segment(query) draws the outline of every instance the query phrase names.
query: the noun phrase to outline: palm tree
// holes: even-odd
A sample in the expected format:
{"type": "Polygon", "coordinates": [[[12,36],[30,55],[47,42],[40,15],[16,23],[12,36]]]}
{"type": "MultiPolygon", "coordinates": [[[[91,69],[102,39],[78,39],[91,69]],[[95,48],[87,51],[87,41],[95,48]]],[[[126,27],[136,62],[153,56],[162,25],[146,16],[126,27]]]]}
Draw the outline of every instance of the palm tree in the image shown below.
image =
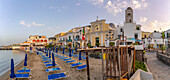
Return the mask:
{"type": "Polygon", "coordinates": [[[162,48],[162,54],[163,52],[164,43],[165,35],[165,31],[163,31],[162,36],[163,41],[162,48]]]}

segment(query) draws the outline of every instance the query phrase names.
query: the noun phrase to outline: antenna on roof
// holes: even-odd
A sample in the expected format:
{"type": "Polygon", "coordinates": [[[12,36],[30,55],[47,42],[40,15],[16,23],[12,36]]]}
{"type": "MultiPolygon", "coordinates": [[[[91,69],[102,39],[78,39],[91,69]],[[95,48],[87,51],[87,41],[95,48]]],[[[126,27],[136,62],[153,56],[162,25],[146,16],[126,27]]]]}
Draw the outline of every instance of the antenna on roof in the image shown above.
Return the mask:
{"type": "Polygon", "coordinates": [[[98,15],[97,17],[97,22],[98,20],[98,15]]]}

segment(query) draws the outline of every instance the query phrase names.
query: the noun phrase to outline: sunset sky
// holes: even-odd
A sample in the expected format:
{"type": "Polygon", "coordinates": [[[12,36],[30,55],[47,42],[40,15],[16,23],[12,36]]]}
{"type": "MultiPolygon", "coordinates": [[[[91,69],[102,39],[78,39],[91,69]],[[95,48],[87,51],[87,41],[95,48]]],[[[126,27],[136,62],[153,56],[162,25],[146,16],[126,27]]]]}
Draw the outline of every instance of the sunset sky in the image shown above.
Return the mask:
{"type": "Polygon", "coordinates": [[[155,30],[163,31],[164,30],[170,29],[170,0],[0,0],[0,46],[3,45],[10,45],[8,44],[18,43],[26,41],[30,34],[31,35],[46,35],[47,37],[51,37],[58,33],[62,32],[66,32],[72,28],[80,26],[89,25],[91,21],[95,21],[97,16],[101,19],[106,19],[107,24],[108,23],[113,23],[116,25],[123,25],[125,18],[124,20],[125,9],[130,6],[134,9],[134,20],[137,24],[141,24],[142,26],[142,30],[145,31],[149,31],[151,32],[155,30]]]}

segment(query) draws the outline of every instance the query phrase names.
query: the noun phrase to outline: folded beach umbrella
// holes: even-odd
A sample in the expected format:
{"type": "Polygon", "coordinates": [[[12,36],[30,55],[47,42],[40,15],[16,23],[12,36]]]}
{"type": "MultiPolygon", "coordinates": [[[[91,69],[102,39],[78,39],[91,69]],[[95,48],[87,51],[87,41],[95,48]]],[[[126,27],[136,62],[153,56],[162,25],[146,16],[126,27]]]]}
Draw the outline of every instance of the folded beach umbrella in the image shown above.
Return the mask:
{"type": "Polygon", "coordinates": [[[74,49],[72,49],[72,55],[74,53],[74,49]]]}
{"type": "Polygon", "coordinates": [[[52,66],[55,66],[55,62],[54,53],[52,53],[52,58],[53,62],[52,60],[52,66]]]}
{"type": "Polygon", "coordinates": [[[83,60],[81,58],[81,52],[79,52],[79,60],[83,60]]]}
{"type": "Polygon", "coordinates": [[[49,58],[51,58],[51,51],[49,51],[49,58]]]}
{"type": "Polygon", "coordinates": [[[47,57],[48,55],[48,49],[46,55],[47,57]]]}
{"type": "Polygon", "coordinates": [[[47,50],[45,47],[45,52],[47,50]]]}
{"type": "Polygon", "coordinates": [[[60,52],[61,50],[61,45],[60,47],[60,52]]]}
{"type": "Polygon", "coordinates": [[[24,66],[27,66],[27,54],[25,54],[25,57],[24,66]]]}
{"type": "Polygon", "coordinates": [[[69,57],[71,57],[71,48],[69,48],[69,57]]]}
{"type": "Polygon", "coordinates": [[[77,47],[75,47],[75,52],[77,52],[77,47]]]}
{"type": "Polygon", "coordinates": [[[65,48],[63,48],[63,50],[62,54],[64,54],[65,48]]]}
{"type": "Polygon", "coordinates": [[[15,77],[14,68],[14,62],[12,58],[11,60],[11,71],[10,78],[14,78],[15,77]]]}
{"type": "Polygon", "coordinates": [[[55,51],[55,47],[53,47],[53,51],[55,51]]]}
{"type": "Polygon", "coordinates": [[[58,48],[56,46],[56,53],[58,53],[58,48]]]}
{"type": "Polygon", "coordinates": [[[32,50],[32,47],[30,47],[30,50],[32,50]]]}
{"type": "Polygon", "coordinates": [[[39,54],[38,50],[37,52],[37,56],[39,54]]]}

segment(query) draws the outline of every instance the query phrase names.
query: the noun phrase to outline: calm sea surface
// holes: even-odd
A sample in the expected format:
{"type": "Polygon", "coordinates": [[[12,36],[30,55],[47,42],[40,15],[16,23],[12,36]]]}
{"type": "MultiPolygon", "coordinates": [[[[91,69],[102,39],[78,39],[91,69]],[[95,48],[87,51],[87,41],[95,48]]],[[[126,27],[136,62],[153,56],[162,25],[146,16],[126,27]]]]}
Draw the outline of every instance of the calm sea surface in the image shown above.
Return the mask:
{"type": "Polygon", "coordinates": [[[14,59],[14,63],[15,65],[23,60],[25,56],[25,53],[17,50],[0,50],[0,76],[5,73],[9,68],[10,70],[10,63],[12,57],[14,59]]]}

